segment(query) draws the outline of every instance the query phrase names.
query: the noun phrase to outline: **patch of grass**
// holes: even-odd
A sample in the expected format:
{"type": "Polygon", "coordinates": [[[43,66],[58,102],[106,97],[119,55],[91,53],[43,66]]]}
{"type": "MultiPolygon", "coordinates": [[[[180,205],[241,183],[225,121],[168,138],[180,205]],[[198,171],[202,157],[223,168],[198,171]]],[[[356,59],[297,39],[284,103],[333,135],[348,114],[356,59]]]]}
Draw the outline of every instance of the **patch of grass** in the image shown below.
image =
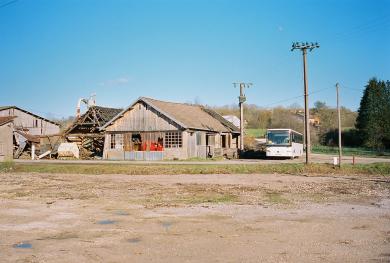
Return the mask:
{"type": "Polygon", "coordinates": [[[176,201],[182,202],[186,204],[192,204],[211,203],[230,203],[234,202],[238,200],[238,197],[234,195],[230,194],[208,194],[204,195],[200,194],[200,195],[189,196],[176,201]]]}
{"type": "MultiPolygon", "coordinates": [[[[180,160],[175,160],[173,161],[182,162],[189,162],[187,161],[202,162],[217,161],[221,161],[225,159],[223,156],[219,156],[217,157],[207,158],[207,159],[199,157],[193,157],[188,159],[180,160]]],[[[168,162],[172,162],[172,160],[165,160],[168,162]]]]}
{"type": "MultiPolygon", "coordinates": [[[[355,148],[351,147],[343,147],[342,150],[342,154],[348,156],[355,156],[384,157],[390,157],[390,151],[385,151],[379,152],[371,149],[358,147],[355,148]]],[[[338,147],[325,146],[321,145],[315,145],[311,148],[313,153],[332,154],[338,154],[338,147]]]]}
{"type": "Polygon", "coordinates": [[[290,204],[291,202],[290,200],[284,197],[283,196],[281,193],[277,192],[267,192],[266,195],[267,200],[266,201],[272,204],[290,204]]]}
{"type": "Polygon", "coordinates": [[[156,194],[150,197],[143,199],[138,199],[135,203],[142,203],[148,206],[174,206],[182,204],[183,205],[194,205],[206,203],[214,203],[212,204],[221,203],[232,203],[238,201],[238,196],[229,193],[223,194],[212,192],[207,192],[206,189],[203,193],[201,192],[195,194],[193,193],[190,194],[186,192],[181,195],[175,195],[172,193],[156,194]]]}
{"type": "Polygon", "coordinates": [[[77,234],[69,232],[62,232],[57,234],[49,236],[48,236],[41,238],[37,239],[40,240],[58,240],[75,239],[80,237],[77,234]]]}
{"type": "Polygon", "coordinates": [[[264,138],[266,133],[266,129],[254,128],[250,129],[245,129],[245,132],[247,136],[258,138],[264,138]]]}
{"type": "Polygon", "coordinates": [[[390,175],[390,163],[356,164],[358,165],[347,164],[343,165],[341,169],[335,168],[329,164],[311,164],[307,165],[299,163],[283,164],[213,164],[207,163],[203,164],[176,164],[172,165],[164,164],[146,164],[142,165],[136,164],[47,164],[30,164],[14,163],[11,170],[6,170],[6,172],[45,173],[78,174],[117,174],[140,175],[180,174],[253,174],[268,173],[291,174],[336,174],[341,175],[345,174],[386,175],[390,175]]]}
{"type": "Polygon", "coordinates": [[[2,162],[0,162],[0,172],[8,172],[13,170],[14,164],[15,164],[13,160],[6,160],[2,162]]]}

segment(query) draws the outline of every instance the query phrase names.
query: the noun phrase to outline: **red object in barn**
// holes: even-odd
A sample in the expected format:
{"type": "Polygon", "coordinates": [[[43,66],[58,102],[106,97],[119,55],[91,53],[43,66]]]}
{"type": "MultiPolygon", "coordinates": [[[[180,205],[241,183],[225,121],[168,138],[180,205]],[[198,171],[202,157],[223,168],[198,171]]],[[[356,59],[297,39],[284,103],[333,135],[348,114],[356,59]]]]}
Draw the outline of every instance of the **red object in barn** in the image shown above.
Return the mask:
{"type": "Polygon", "coordinates": [[[150,146],[150,151],[157,151],[157,143],[153,142],[152,142],[150,146]]]}
{"type": "Polygon", "coordinates": [[[141,147],[141,151],[146,151],[147,147],[147,143],[145,142],[143,143],[142,143],[141,147]]]}
{"type": "Polygon", "coordinates": [[[162,144],[158,144],[157,147],[157,151],[163,151],[163,145],[162,144]]]}

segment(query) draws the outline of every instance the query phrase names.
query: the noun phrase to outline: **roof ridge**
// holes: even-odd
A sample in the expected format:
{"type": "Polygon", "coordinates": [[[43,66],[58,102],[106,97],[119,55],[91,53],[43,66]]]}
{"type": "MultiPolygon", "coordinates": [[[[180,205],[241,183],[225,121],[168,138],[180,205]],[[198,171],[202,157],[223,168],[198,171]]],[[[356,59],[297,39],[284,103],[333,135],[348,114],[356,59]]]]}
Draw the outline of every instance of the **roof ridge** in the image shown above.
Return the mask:
{"type": "Polygon", "coordinates": [[[194,106],[198,107],[202,107],[202,105],[190,103],[188,103],[174,102],[170,101],[160,100],[148,97],[140,97],[140,99],[152,100],[161,102],[166,103],[176,104],[183,105],[194,106]]]}
{"type": "Polygon", "coordinates": [[[122,110],[122,108],[116,108],[103,106],[97,105],[93,105],[95,106],[91,106],[90,108],[95,107],[100,108],[111,109],[118,110],[122,110]]]}

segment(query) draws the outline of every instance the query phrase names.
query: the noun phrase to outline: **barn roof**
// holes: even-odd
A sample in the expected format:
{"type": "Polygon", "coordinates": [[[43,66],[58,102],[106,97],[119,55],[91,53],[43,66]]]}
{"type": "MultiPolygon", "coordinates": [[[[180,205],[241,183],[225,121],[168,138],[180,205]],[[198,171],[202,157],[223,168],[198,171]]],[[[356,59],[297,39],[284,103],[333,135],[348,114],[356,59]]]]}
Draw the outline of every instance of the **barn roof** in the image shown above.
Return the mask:
{"type": "Polygon", "coordinates": [[[106,127],[122,116],[125,112],[129,110],[137,103],[141,101],[167,117],[182,127],[187,129],[202,130],[218,132],[230,132],[239,133],[239,129],[226,120],[219,114],[213,110],[203,107],[205,106],[183,103],[168,102],[145,97],[141,97],[128,108],[125,109],[109,122],[101,128],[106,127]]]}
{"type": "Polygon", "coordinates": [[[59,125],[59,124],[53,121],[52,121],[40,116],[28,111],[23,109],[16,106],[0,106],[0,111],[10,109],[17,109],[21,111],[31,115],[39,119],[41,119],[50,123],[57,125],[59,125]]]}
{"type": "Polygon", "coordinates": [[[71,126],[63,133],[67,134],[76,130],[84,130],[92,133],[94,129],[97,129],[105,125],[109,121],[122,111],[122,109],[97,106],[91,106],[80,118],[75,120],[71,126]]]}

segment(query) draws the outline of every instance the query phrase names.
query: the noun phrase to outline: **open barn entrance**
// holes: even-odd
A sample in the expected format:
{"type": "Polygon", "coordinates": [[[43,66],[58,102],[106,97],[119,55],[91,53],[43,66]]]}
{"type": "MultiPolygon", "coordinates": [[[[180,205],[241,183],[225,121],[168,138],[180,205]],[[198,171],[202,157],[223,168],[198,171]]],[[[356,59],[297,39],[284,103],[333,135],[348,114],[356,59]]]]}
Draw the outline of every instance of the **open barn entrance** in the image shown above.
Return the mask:
{"type": "Polygon", "coordinates": [[[123,160],[163,160],[164,152],[164,145],[163,134],[160,132],[144,132],[140,133],[124,133],[124,155],[123,160]]]}

